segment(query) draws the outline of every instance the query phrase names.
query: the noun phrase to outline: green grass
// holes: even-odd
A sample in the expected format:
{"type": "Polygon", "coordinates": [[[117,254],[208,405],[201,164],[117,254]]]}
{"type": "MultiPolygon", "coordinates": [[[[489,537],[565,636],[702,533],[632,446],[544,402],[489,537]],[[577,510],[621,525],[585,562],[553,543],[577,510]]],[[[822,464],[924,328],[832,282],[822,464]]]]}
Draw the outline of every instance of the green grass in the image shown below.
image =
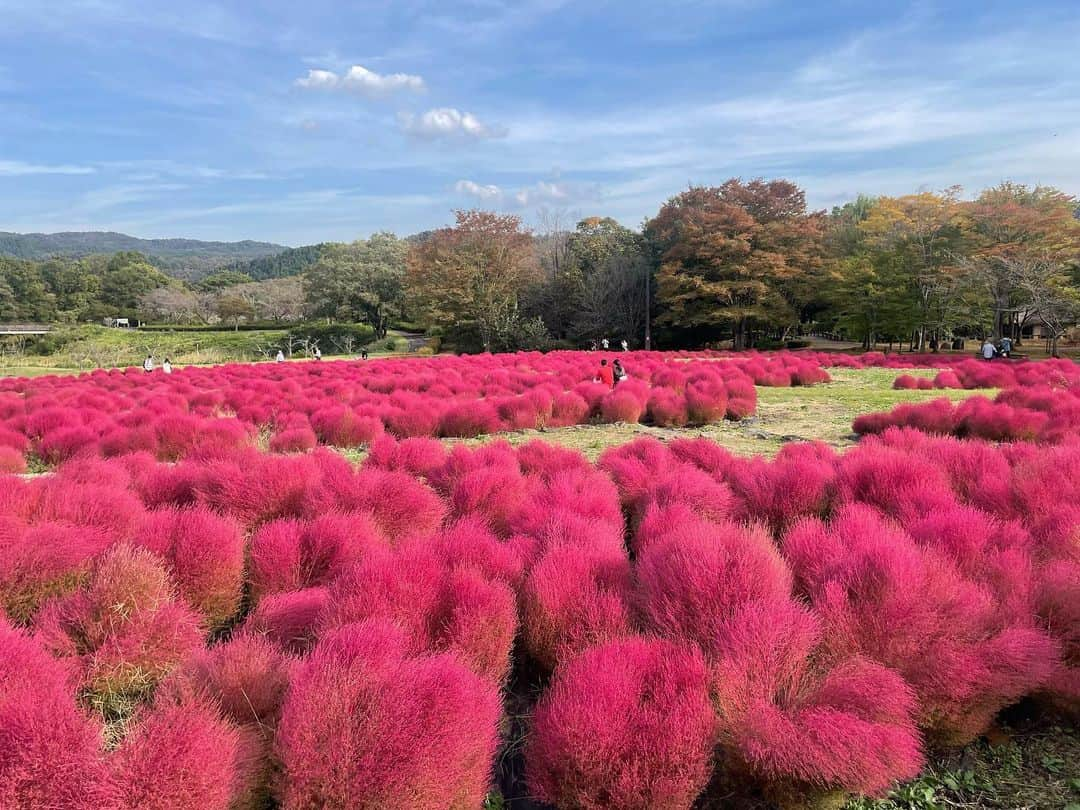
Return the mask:
{"type": "MultiPolygon", "coordinates": [[[[99,368],[120,368],[140,365],[147,354],[153,354],[158,362],[167,357],[178,367],[189,365],[208,365],[231,362],[249,362],[271,360],[278,348],[283,346],[287,329],[253,330],[213,330],[181,331],[121,329],[84,325],[76,327],[63,327],[46,339],[55,341],[58,350],[48,354],[17,353],[0,356],[0,376],[20,376],[29,377],[55,373],[68,373],[99,368]]],[[[397,352],[386,349],[388,340],[373,341],[369,349],[371,358],[403,353],[407,343],[399,332],[391,332],[389,336],[398,346],[397,352]]],[[[323,346],[324,356],[329,360],[333,355],[331,346],[323,346]]]]}
{"type": "Polygon", "coordinates": [[[882,800],[861,799],[850,801],[843,810],[982,810],[987,807],[1005,810],[1080,810],[1080,735],[1074,725],[1041,721],[1027,721],[1018,724],[1018,728],[998,727],[985,737],[957,751],[935,755],[920,778],[898,787],[882,800]]]}

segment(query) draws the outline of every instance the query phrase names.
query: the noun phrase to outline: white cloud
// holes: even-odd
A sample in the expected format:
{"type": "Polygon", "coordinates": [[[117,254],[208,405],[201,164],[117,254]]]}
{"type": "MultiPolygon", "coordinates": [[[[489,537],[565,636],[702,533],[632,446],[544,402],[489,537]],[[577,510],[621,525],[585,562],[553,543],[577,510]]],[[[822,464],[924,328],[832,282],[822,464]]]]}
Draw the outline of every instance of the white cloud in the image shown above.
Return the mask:
{"type": "Polygon", "coordinates": [[[502,190],[496,185],[491,184],[487,185],[482,185],[470,180],[460,180],[455,184],[454,188],[458,193],[475,197],[481,200],[494,200],[501,199],[503,194],[502,190]]]}
{"type": "Polygon", "coordinates": [[[485,185],[467,179],[456,182],[454,189],[457,193],[472,197],[484,203],[489,203],[505,208],[524,208],[532,206],[549,206],[561,207],[584,198],[594,198],[596,194],[595,189],[577,187],[554,179],[548,181],[542,180],[514,191],[492,184],[485,185]]]}
{"type": "Polygon", "coordinates": [[[567,202],[571,195],[569,188],[562,183],[540,181],[534,185],[520,190],[515,195],[515,201],[522,207],[530,205],[549,203],[560,204],[567,202]]]}
{"type": "Polygon", "coordinates": [[[350,92],[369,98],[382,98],[398,92],[423,92],[426,88],[423,78],[417,75],[401,73],[380,74],[359,65],[354,65],[341,74],[321,69],[311,69],[306,76],[296,80],[295,85],[306,89],[350,92]]]}
{"type": "Polygon", "coordinates": [[[451,108],[435,108],[417,116],[410,113],[399,114],[399,122],[403,131],[414,136],[427,139],[462,137],[476,139],[497,138],[506,136],[505,129],[484,124],[474,114],[451,108]]]}
{"type": "Polygon", "coordinates": [[[37,175],[86,175],[95,173],[94,167],[62,164],[58,165],[45,165],[28,163],[21,161],[0,160],[0,176],[16,176],[14,177],[37,175]]]}

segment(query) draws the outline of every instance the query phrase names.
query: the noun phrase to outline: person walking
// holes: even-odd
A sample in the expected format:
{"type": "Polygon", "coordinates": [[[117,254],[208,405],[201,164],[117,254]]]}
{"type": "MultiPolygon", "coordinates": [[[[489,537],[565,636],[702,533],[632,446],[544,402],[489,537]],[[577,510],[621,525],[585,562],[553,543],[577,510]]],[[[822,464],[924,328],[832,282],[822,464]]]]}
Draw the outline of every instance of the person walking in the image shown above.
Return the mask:
{"type": "Polygon", "coordinates": [[[281,363],[285,361],[285,356],[282,350],[280,348],[276,354],[275,358],[275,362],[281,363]]]}
{"type": "Polygon", "coordinates": [[[321,361],[322,357],[321,348],[315,347],[313,354],[314,359],[317,361],[321,361]]]}
{"type": "Polygon", "coordinates": [[[154,367],[154,361],[152,355],[148,354],[146,358],[143,362],[142,366],[145,372],[149,373],[153,371],[154,367]]]}
{"type": "Polygon", "coordinates": [[[610,345],[608,338],[604,337],[601,341],[601,346],[604,351],[608,350],[610,345]]]}
{"type": "Polygon", "coordinates": [[[361,359],[366,361],[368,358],[368,351],[365,347],[361,351],[361,359]]]}
{"type": "Polygon", "coordinates": [[[1000,353],[1004,358],[1009,358],[1011,354],[1012,344],[1012,339],[1007,336],[1003,336],[1000,342],[1000,353]]]}
{"type": "Polygon", "coordinates": [[[988,361],[993,359],[995,357],[996,349],[988,336],[981,347],[981,354],[983,359],[988,361]]]}
{"type": "Polygon", "coordinates": [[[605,385],[610,389],[614,387],[614,376],[612,367],[608,365],[607,358],[600,360],[600,367],[595,380],[605,385]]]}
{"type": "Polygon", "coordinates": [[[166,357],[163,362],[162,367],[163,373],[169,375],[173,372],[172,365],[170,359],[166,357]]]}
{"type": "Polygon", "coordinates": [[[627,352],[629,349],[628,345],[628,341],[624,338],[621,342],[621,348],[623,352],[627,352]]]}

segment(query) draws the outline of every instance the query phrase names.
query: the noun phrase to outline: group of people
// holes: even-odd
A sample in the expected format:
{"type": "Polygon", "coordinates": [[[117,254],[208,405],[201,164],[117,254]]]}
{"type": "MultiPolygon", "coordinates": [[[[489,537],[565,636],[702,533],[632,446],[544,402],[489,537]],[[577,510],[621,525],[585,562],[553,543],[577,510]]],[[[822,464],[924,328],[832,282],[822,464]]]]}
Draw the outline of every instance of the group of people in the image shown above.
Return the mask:
{"type": "MultiPolygon", "coordinates": [[[[599,349],[606,351],[610,349],[610,342],[608,338],[604,337],[599,342],[599,346],[596,340],[593,340],[590,345],[590,351],[595,351],[599,349]]],[[[629,351],[629,345],[627,340],[623,339],[620,343],[621,350],[625,352],[629,351]]]]}
{"type": "Polygon", "coordinates": [[[610,366],[605,358],[600,360],[600,366],[597,374],[594,378],[594,382],[599,382],[612,389],[621,382],[628,378],[627,372],[617,358],[610,366]]]}
{"type": "MultiPolygon", "coordinates": [[[[284,362],[286,358],[283,350],[279,349],[276,354],[275,358],[275,362],[281,363],[284,362]]],[[[312,358],[317,361],[321,361],[322,357],[321,349],[315,347],[312,353],[312,358]]],[[[362,348],[360,354],[360,360],[367,360],[369,355],[367,348],[362,348]]]]}
{"type": "Polygon", "coordinates": [[[989,337],[986,338],[980,350],[981,357],[985,360],[991,360],[997,357],[1009,358],[1012,351],[1012,339],[1006,336],[1001,338],[996,346],[989,337]]]}
{"type": "MultiPolygon", "coordinates": [[[[142,365],[143,365],[144,372],[149,373],[154,371],[155,367],[155,361],[152,354],[148,354],[142,365]]],[[[172,374],[172,365],[170,360],[167,356],[163,361],[161,367],[164,374],[172,374]]]]}

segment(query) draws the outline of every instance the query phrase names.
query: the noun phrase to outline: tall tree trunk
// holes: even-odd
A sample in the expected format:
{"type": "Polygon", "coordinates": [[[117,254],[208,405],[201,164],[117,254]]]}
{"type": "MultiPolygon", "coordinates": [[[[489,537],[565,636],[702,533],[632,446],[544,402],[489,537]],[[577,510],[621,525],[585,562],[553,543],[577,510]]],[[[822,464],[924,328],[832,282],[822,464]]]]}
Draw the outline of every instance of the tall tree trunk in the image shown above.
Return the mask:
{"type": "Polygon", "coordinates": [[[746,345],[746,340],[747,318],[739,318],[735,323],[733,335],[733,350],[738,351],[745,349],[746,345]]]}

